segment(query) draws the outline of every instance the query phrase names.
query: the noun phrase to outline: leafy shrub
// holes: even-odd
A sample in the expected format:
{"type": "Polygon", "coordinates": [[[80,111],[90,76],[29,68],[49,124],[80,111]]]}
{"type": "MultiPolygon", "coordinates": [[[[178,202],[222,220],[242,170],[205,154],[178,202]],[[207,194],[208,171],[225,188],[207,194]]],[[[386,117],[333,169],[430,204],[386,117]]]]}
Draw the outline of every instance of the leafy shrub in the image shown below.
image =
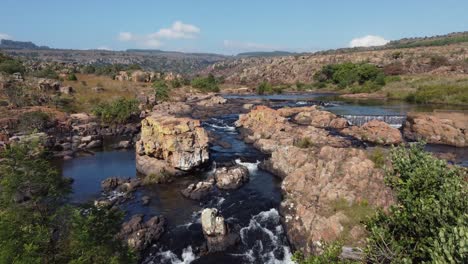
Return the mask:
{"type": "Polygon", "coordinates": [[[0,263],[94,263],[99,264],[116,263],[135,263],[133,255],[121,241],[116,240],[115,236],[121,228],[122,214],[117,211],[104,208],[91,207],[86,210],[63,205],[67,195],[70,191],[70,181],[62,176],[47,159],[42,147],[36,143],[26,144],[12,144],[0,153],[0,213],[0,263]]]}
{"type": "Polygon", "coordinates": [[[438,55],[434,55],[430,57],[430,64],[433,68],[437,68],[443,66],[449,65],[449,62],[447,58],[443,56],[438,55]]]}
{"type": "Polygon", "coordinates": [[[0,62],[0,72],[4,72],[8,74],[18,73],[17,72],[24,74],[23,73],[25,72],[25,68],[20,61],[13,59],[5,59],[1,61],[0,62]]]}
{"type": "Polygon", "coordinates": [[[156,99],[159,101],[167,101],[169,98],[169,88],[165,82],[163,81],[157,81],[153,83],[152,87],[154,88],[156,99]]]}
{"type": "Polygon", "coordinates": [[[218,83],[215,78],[212,74],[211,74],[206,77],[198,77],[192,80],[191,85],[195,88],[203,92],[219,92],[219,88],[218,83]]]}
{"type": "Polygon", "coordinates": [[[178,79],[175,79],[171,81],[171,87],[174,88],[180,88],[182,86],[182,82],[178,79]]]}
{"type": "Polygon", "coordinates": [[[314,80],[322,83],[329,82],[336,84],[340,88],[345,88],[357,83],[361,85],[368,82],[372,82],[379,86],[385,85],[385,75],[383,71],[374,65],[367,63],[362,63],[356,64],[349,62],[344,63],[327,65],[322,67],[322,69],[314,74],[314,80]]]}
{"type": "Polygon", "coordinates": [[[71,73],[67,75],[67,80],[70,81],[76,81],[78,80],[75,74],[73,73],[71,73]]]}
{"type": "Polygon", "coordinates": [[[387,172],[386,181],[396,194],[397,204],[391,207],[388,214],[380,212],[367,223],[367,228],[370,233],[367,249],[368,260],[372,263],[466,263],[468,256],[468,211],[468,198],[467,173],[460,168],[448,166],[446,162],[435,158],[423,150],[423,144],[415,144],[407,148],[401,146],[391,150],[392,169],[387,172]]]}
{"type": "Polygon", "coordinates": [[[340,259],[340,255],[342,250],[342,245],[336,241],[335,243],[325,244],[322,254],[316,256],[314,255],[308,257],[304,257],[303,253],[297,252],[293,255],[293,261],[299,264],[351,264],[355,263],[356,264],[360,262],[356,262],[348,260],[344,260],[340,259]]]}
{"type": "Polygon", "coordinates": [[[102,103],[98,105],[93,109],[93,113],[100,118],[102,122],[109,123],[123,123],[129,120],[131,116],[138,112],[138,101],[134,99],[129,99],[121,98],[108,103],[102,103]]]}
{"type": "Polygon", "coordinates": [[[59,79],[59,77],[57,73],[51,67],[47,67],[43,69],[35,72],[33,72],[33,76],[36,77],[40,78],[55,79],[59,79]]]}
{"type": "Polygon", "coordinates": [[[262,95],[267,93],[271,93],[273,90],[273,88],[271,84],[267,82],[262,82],[256,89],[257,94],[262,95]]]}
{"type": "Polygon", "coordinates": [[[376,168],[383,168],[383,167],[385,163],[385,154],[384,150],[380,147],[375,147],[372,151],[369,156],[369,159],[373,161],[375,165],[376,168]]]}

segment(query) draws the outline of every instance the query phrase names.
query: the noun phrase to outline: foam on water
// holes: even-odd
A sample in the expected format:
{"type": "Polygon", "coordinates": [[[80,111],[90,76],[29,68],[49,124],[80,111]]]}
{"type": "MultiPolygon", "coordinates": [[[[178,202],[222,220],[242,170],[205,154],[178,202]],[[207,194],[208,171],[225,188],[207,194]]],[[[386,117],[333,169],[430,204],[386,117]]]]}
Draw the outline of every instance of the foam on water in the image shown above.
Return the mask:
{"type": "Polygon", "coordinates": [[[239,159],[236,159],[235,162],[240,165],[242,165],[248,168],[250,174],[251,174],[255,173],[258,169],[258,165],[260,164],[260,161],[254,162],[256,163],[247,162],[243,162],[239,159]]]}
{"type": "Polygon", "coordinates": [[[269,210],[261,212],[251,218],[249,225],[240,230],[241,241],[244,247],[248,248],[245,253],[239,254],[233,254],[233,256],[240,257],[249,263],[260,263],[283,264],[293,264],[292,255],[290,250],[284,237],[284,231],[281,225],[278,211],[273,208],[269,210]]]}
{"type": "Polygon", "coordinates": [[[171,251],[170,250],[166,251],[162,251],[156,254],[156,257],[158,257],[158,262],[154,262],[154,260],[152,260],[148,262],[145,263],[150,264],[154,264],[158,263],[165,264],[187,264],[191,263],[195,260],[197,259],[197,258],[193,252],[192,248],[193,247],[189,246],[187,248],[183,249],[182,256],[181,254],[181,259],[175,254],[171,251]]]}

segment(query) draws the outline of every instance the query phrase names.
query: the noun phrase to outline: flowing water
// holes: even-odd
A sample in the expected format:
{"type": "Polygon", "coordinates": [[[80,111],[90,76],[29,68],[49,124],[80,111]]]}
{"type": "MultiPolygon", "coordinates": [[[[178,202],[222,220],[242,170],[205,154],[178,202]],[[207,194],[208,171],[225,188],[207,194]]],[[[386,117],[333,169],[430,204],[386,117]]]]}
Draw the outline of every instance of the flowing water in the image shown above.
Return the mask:
{"type": "MultiPolygon", "coordinates": [[[[147,216],[162,215],[167,219],[166,233],[146,252],[142,263],[227,263],[291,263],[291,252],[277,210],[281,201],[280,181],[271,174],[258,168],[258,163],[267,157],[241,140],[233,124],[239,115],[226,115],[209,119],[202,124],[205,128],[219,135],[221,139],[233,146],[226,149],[216,145],[211,147],[211,167],[207,171],[178,178],[171,183],[142,188],[135,193],[135,198],[123,205],[122,209],[128,212],[128,216],[141,212],[147,216]],[[194,201],[184,198],[179,191],[192,183],[206,178],[216,167],[228,163],[239,163],[248,167],[251,180],[238,190],[226,191],[217,190],[213,195],[202,201],[194,201]],[[235,246],[224,252],[201,256],[199,252],[204,240],[200,222],[201,209],[216,207],[229,223],[240,226],[241,241],[235,246]],[[146,195],[152,199],[147,207],[141,204],[141,197],[146,195]]],[[[109,177],[137,177],[134,150],[97,152],[94,156],[81,157],[62,162],[60,166],[64,175],[75,179],[70,200],[75,203],[89,202],[101,195],[100,182],[109,177]]],[[[253,99],[271,100],[273,107],[278,107],[320,104],[328,110],[358,122],[374,117],[390,120],[396,124],[403,122],[397,116],[403,116],[409,111],[413,111],[412,106],[405,104],[376,105],[372,104],[354,104],[322,100],[317,95],[303,95],[249,96],[253,99]]],[[[430,145],[427,150],[452,153],[457,151],[465,160],[460,163],[466,166],[468,157],[467,149],[460,149],[430,145]]],[[[230,98],[243,98],[239,96],[226,96],[230,98]]]]}

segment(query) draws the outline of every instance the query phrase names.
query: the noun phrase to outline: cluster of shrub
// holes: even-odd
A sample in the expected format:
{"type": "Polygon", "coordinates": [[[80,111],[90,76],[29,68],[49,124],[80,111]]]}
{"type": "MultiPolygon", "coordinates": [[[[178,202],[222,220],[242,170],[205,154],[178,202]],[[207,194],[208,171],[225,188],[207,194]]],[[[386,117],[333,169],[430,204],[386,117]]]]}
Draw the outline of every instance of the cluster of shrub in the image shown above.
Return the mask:
{"type": "Polygon", "coordinates": [[[121,241],[116,238],[123,220],[123,213],[119,210],[102,207],[86,206],[73,206],[66,203],[67,196],[71,191],[71,181],[60,174],[49,161],[43,148],[36,142],[9,145],[0,152],[0,214],[0,263],[94,263],[99,264],[116,263],[136,263],[135,254],[121,241]]]}
{"type": "Polygon", "coordinates": [[[25,72],[25,68],[20,60],[15,59],[9,56],[0,53],[0,72],[3,72],[9,74],[18,73],[18,72],[22,74],[25,72]]]}
{"type": "Polygon", "coordinates": [[[379,90],[383,86],[385,85],[385,73],[375,65],[367,63],[356,63],[346,62],[344,63],[327,65],[322,67],[322,69],[315,73],[313,77],[316,82],[323,84],[324,88],[328,82],[337,85],[337,87],[341,89],[348,88],[354,93],[363,92],[371,92],[379,90]]]}
{"type": "MultiPolygon", "coordinates": [[[[392,164],[391,168],[386,168],[386,183],[395,193],[396,203],[386,212],[379,210],[364,223],[369,234],[365,251],[365,263],[467,263],[468,259],[468,180],[467,171],[463,168],[448,165],[446,161],[438,159],[425,151],[422,142],[409,147],[401,146],[392,149],[390,157],[392,164]]],[[[324,249],[324,254],[317,256],[305,257],[299,253],[295,254],[295,260],[301,264],[350,263],[354,262],[341,260],[339,256],[341,252],[341,246],[339,242],[330,244],[324,249]]]]}

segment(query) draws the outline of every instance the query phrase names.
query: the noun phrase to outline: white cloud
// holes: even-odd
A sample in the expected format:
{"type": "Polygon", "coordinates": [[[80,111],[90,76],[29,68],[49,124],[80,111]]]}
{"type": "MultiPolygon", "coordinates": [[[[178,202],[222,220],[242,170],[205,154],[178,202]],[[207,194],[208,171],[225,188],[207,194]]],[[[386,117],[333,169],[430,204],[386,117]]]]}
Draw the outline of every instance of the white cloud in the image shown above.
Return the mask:
{"type": "Polygon", "coordinates": [[[161,41],[168,38],[173,40],[178,39],[192,39],[197,37],[200,32],[200,29],[194,25],[184,23],[180,21],[176,21],[168,28],[162,28],[155,32],[143,35],[139,35],[129,32],[119,32],[118,39],[123,42],[127,42],[131,41],[141,46],[149,47],[153,48],[157,48],[165,44],[161,41]]]}
{"type": "Polygon", "coordinates": [[[106,46],[100,46],[96,49],[99,50],[112,50],[110,47],[106,46]]]}
{"type": "Polygon", "coordinates": [[[9,35],[4,33],[0,33],[0,40],[3,39],[11,39],[13,38],[9,35]]]}
{"type": "Polygon", "coordinates": [[[118,38],[121,41],[131,41],[134,37],[132,33],[128,32],[120,32],[118,38]]]}
{"type": "Polygon", "coordinates": [[[379,46],[387,44],[390,41],[380,36],[372,35],[368,35],[366,36],[352,39],[349,44],[350,47],[362,47],[379,46]]]}
{"type": "Polygon", "coordinates": [[[279,47],[275,46],[257,43],[251,42],[244,42],[228,40],[224,40],[223,44],[225,48],[234,50],[247,51],[272,51],[280,49],[279,47]]]}

